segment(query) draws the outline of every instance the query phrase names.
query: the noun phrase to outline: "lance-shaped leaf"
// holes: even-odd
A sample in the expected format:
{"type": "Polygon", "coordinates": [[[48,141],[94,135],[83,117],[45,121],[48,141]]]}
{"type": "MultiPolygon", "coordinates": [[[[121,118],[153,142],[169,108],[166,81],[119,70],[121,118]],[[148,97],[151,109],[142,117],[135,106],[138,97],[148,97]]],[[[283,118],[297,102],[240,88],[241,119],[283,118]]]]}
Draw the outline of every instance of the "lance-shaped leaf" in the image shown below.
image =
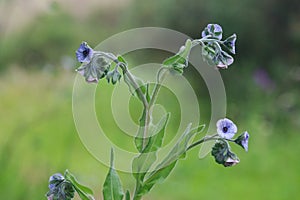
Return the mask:
{"type": "Polygon", "coordinates": [[[89,188],[85,186],[84,186],[78,182],[73,174],[72,174],[67,170],[66,170],[64,175],[66,180],[67,180],[71,183],[78,194],[82,200],[94,200],[93,193],[93,191],[89,188]]]}
{"type": "Polygon", "coordinates": [[[130,194],[129,190],[127,190],[125,196],[125,200],[130,200],[130,194]]]}
{"type": "Polygon", "coordinates": [[[124,195],[124,194],[120,180],[118,175],[115,169],[114,168],[113,163],[114,157],[113,150],[111,150],[111,162],[110,169],[103,186],[103,194],[104,200],[122,200],[124,195]]]}
{"type": "Polygon", "coordinates": [[[134,142],[136,147],[138,151],[142,153],[143,149],[146,145],[144,145],[148,142],[148,138],[147,138],[144,136],[145,130],[147,127],[145,127],[146,125],[146,116],[147,112],[146,108],[144,108],[141,116],[139,120],[139,126],[137,134],[135,138],[134,137],[134,142]]]}
{"type": "Polygon", "coordinates": [[[155,127],[155,129],[151,129],[155,132],[149,132],[149,134],[154,136],[149,137],[147,145],[144,149],[139,156],[135,157],[132,164],[132,168],[133,174],[136,180],[142,183],[146,174],[149,170],[154,162],[156,161],[157,157],[157,153],[156,151],[162,146],[164,135],[165,135],[166,127],[170,114],[171,113],[167,113],[167,114],[163,116],[161,120],[159,121],[155,127]]]}
{"type": "Polygon", "coordinates": [[[162,183],[169,175],[175,166],[178,160],[177,160],[172,163],[171,163],[167,166],[164,167],[160,169],[155,171],[148,179],[146,179],[139,191],[138,190],[137,196],[142,196],[146,194],[152,189],[154,185],[158,183],[162,183]]]}
{"type": "Polygon", "coordinates": [[[166,157],[161,163],[157,165],[156,170],[155,170],[145,177],[145,180],[139,190],[137,194],[141,196],[145,195],[147,193],[152,189],[155,184],[163,182],[169,175],[175,166],[177,162],[180,158],[184,157],[189,144],[192,139],[197,133],[202,132],[205,126],[206,125],[201,125],[195,128],[191,129],[191,124],[189,124],[183,134],[179,139],[175,146],[174,146],[170,152],[166,157]]]}
{"type": "Polygon", "coordinates": [[[184,158],[185,156],[186,151],[190,143],[196,134],[201,132],[204,130],[205,126],[206,125],[201,125],[191,129],[192,124],[190,123],[182,135],[179,139],[175,146],[174,146],[170,152],[158,167],[160,168],[168,165],[171,163],[172,163],[180,158],[184,158]]]}
{"type": "Polygon", "coordinates": [[[188,39],[185,44],[185,46],[182,46],[177,54],[165,60],[163,63],[164,66],[167,66],[172,68],[180,73],[183,73],[183,69],[188,66],[188,62],[189,58],[188,59],[192,46],[192,41],[189,39],[188,39]]]}

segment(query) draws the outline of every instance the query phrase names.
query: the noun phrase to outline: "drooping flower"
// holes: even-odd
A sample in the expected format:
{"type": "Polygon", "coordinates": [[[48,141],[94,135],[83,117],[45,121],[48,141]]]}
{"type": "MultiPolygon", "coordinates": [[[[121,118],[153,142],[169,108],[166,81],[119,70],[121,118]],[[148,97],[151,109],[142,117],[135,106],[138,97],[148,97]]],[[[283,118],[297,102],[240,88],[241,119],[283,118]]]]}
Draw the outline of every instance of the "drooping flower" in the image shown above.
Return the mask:
{"type": "Polygon", "coordinates": [[[224,51],[222,51],[218,53],[213,59],[214,62],[217,67],[221,69],[227,69],[229,65],[231,65],[234,61],[233,57],[229,55],[229,54],[224,51]]]}
{"type": "Polygon", "coordinates": [[[226,118],[218,120],[216,124],[217,128],[217,132],[218,134],[221,138],[230,139],[236,134],[237,130],[237,126],[230,120],[226,118]]]}
{"type": "Polygon", "coordinates": [[[223,164],[226,168],[227,167],[233,166],[239,163],[241,161],[235,156],[229,156],[225,161],[223,164]]]}
{"type": "Polygon", "coordinates": [[[208,24],[207,26],[202,32],[201,36],[203,37],[207,37],[207,36],[220,40],[222,39],[222,27],[220,25],[216,24],[208,24]]]}
{"type": "Polygon", "coordinates": [[[78,49],[77,48],[76,54],[77,60],[82,63],[85,62],[85,63],[89,63],[91,61],[93,54],[93,49],[90,47],[89,46],[86,42],[82,42],[78,49]]]}
{"type": "Polygon", "coordinates": [[[248,151],[248,141],[250,136],[246,130],[245,132],[240,135],[234,142],[239,145],[243,148],[246,150],[244,151],[248,151]]]}
{"type": "Polygon", "coordinates": [[[76,71],[80,74],[85,77],[85,80],[89,83],[98,83],[99,80],[105,77],[108,71],[109,71],[110,65],[111,64],[108,59],[103,56],[96,54],[92,57],[92,59],[89,63],[85,63],[80,66],[76,71]]]}
{"type": "Polygon", "coordinates": [[[226,141],[220,140],[216,142],[212,149],[211,153],[215,160],[218,164],[222,164],[223,166],[228,167],[233,166],[239,163],[239,159],[234,153],[230,151],[230,147],[228,143],[226,141]]]}

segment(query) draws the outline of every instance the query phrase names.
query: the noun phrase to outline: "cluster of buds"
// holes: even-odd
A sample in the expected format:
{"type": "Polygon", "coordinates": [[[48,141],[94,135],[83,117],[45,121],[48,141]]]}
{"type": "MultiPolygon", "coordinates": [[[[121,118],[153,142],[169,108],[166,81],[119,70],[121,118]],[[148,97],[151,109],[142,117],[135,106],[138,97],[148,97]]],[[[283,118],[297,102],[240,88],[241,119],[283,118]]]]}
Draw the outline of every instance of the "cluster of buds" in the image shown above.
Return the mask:
{"type": "Polygon", "coordinates": [[[65,177],[58,173],[53,175],[52,175],[49,180],[49,190],[47,194],[46,195],[48,199],[49,200],[71,200],[74,196],[75,190],[72,184],[64,178],[65,177]]]}
{"type": "Polygon", "coordinates": [[[233,142],[237,144],[242,147],[245,151],[248,151],[248,141],[250,136],[249,135],[247,131],[244,132],[240,135],[234,140],[231,139],[236,135],[237,131],[237,126],[230,120],[226,118],[222,119],[220,119],[217,123],[217,130],[218,136],[217,141],[212,149],[212,152],[211,152],[214,157],[216,162],[225,166],[226,167],[235,165],[239,163],[239,158],[230,150],[230,146],[228,142],[233,142]]]}
{"type": "Polygon", "coordinates": [[[228,66],[232,64],[234,60],[232,56],[229,54],[235,54],[235,50],[236,34],[233,34],[223,41],[222,40],[222,35],[223,31],[220,25],[216,24],[208,24],[206,28],[202,32],[202,40],[201,38],[202,52],[203,58],[208,64],[217,66],[219,68],[224,69],[228,68],[228,66]]]}
{"type": "Polygon", "coordinates": [[[107,53],[99,51],[94,51],[86,42],[82,42],[79,48],[77,49],[76,54],[77,60],[83,64],[76,70],[76,71],[83,76],[84,76],[86,81],[90,83],[98,83],[99,80],[105,77],[109,83],[111,81],[114,85],[121,77],[121,75],[118,70],[118,65],[111,71],[109,71],[112,65],[113,61],[117,62],[117,58],[112,54],[107,53]]]}

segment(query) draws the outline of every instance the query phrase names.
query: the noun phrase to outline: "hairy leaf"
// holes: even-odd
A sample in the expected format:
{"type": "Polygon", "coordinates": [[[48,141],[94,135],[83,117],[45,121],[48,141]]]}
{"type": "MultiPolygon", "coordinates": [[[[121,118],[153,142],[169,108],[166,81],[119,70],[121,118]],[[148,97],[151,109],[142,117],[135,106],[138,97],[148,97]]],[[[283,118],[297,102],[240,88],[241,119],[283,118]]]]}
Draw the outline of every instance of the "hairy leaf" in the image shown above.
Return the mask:
{"type": "Polygon", "coordinates": [[[144,178],[144,177],[152,165],[156,160],[157,159],[156,152],[162,145],[166,127],[170,114],[171,113],[167,113],[167,114],[163,116],[161,120],[158,123],[153,130],[155,132],[151,133],[150,131],[151,136],[152,135],[154,136],[149,137],[147,146],[143,150],[140,155],[135,158],[134,159],[132,165],[132,169],[134,173],[134,178],[135,176],[136,180],[142,182],[144,178]]]}
{"type": "Polygon", "coordinates": [[[111,164],[110,169],[103,186],[103,194],[104,200],[122,200],[124,195],[124,194],[120,180],[118,175],[115,169],[114,170],[113,161],[114,160],[113,149],[111,152],[111,164]]]}
{"type": "Polygon", "coordinates": [[[180,73],[182,73],[184,68],[188,66],[188,59],[192,46],[192,41],[189,39],[188,39],[185,44],[185,46],[182,46],[177,54],[165,60],[163,63],[164,66],[168,66],[172,68],[180,73]]]}
{"type": "Polygon", "coordinates": [[[93,191],[89,188],[80,184],[76,179],[74,175],[73,175],[67,170],[66,170],[64,175],[66,180],[67,180],[71,183],[78,194],[82,200],[94,200],[93,193],[93,191]]]}

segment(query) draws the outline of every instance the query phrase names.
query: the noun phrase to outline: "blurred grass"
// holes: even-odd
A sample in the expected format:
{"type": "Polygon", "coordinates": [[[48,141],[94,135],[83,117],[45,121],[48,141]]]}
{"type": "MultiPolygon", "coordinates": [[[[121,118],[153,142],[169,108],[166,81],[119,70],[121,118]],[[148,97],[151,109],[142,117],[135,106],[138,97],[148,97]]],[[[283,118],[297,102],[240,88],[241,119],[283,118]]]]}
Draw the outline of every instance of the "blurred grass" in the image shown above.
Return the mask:
{"type": "MultiPolygon", "coordinates": [[[[98,199],[107,168],[95,160],[85,149],[81,143],[75,129],[72,116],[71,104],[72,88],[74,74],[63,70],[56,74],[41,72],[28,72],[18,69],[12,69],[1,76],[1,141],[0,189],[3,199],[40,199],[47,190],[47,180],[50,175],[58,171],[62,172],[67,168],[77,175],[80,181],[91,186],[96,192],[98,199]]],[[[247,128],[251,135],[248,154],[238,147],[232,147],[241,159],[241,164],[231,168],[225,168],[214,163],[213,157],[209,156],[201,160],[197,159],[198,150],[194,150],[189,154],[187,159],[179,162],[178,166],[167,181],[160,186],[155,187],[153,191],[146,199],[192,199],[215,198],[230,199],[234,198],[253,199],[284,199],[297,198],[300,178],[299,173],[300,167],[297,154],[300,150],[299,145],[300,139],[298,131],[293,129],[288,130],[289,134],[283,133],[274,133],[273,129],[257,115],[249,113],[251,115],[245,120],[235,119],[241,129],[247,128]]],[[[106,124],[108,132],[112,133],[112,140],[119,142],[120,146],[133,144],[129,141],[125,142],[116,138],[120,130],[110,124],[106,124]]],[[[129,175],[121,173],[125,188],[133,187],[133,180],[129,175]]],[[[101,93],[99,97],[109,94],[112,87],[107,85],[104,80],[101,84],[101,93]]]]}
{"type": "MultiPolygon", "coordinates": [[[[211,1],[179,1],[175,4],[167,0],[149,2],[135,1],[127,8],[99,9],[83,19],[75,18],[56,5],[50,13],[38,15],[23,31],[1,35],[0,46],[0,187],[1,199],[43,199],[47,189],[48,179],[51,174],[69,169],[84,184],[91,186],[96,193],[96,198],[101,199],[101,187],[108,169],[93,158],[85,148],[78,137],[72,115],[72,90],[75,74],[73,70],[75,65],[74,53],[80,42],[86,40],[93,46],[112,34],[134,27],[147,26],[161,26],[178,30],[195,37],[199,36],[200,29],[208,23],[217,22],[223,26],[226,33],[237,32],[238,36],[236,63],[230,68],[221,72],[226,88],[228,107],[228,117],[233,118],[241,131],[248,130],[251,135],[248,154],[238,147],[232,148],[240,157],[242,163],[232,168],[225,168],[216,164],[210,155],[199,161],[196,148],[190,152],[186,160],[180,162],[166,182],[156,187],[145,199],[169,200],[178,199],[297,199],[300,182],[300,163],[298,157],[300,139],[299,134],[300,123],[299,60],[299,16],[296,11],[300,5],[290,0],[284,3],[279,0],[272,2],[249,1],[245,3],[233,0],[229,2],[211,1]],[[235,6],[226,7],[228,2],[235,6]]],[[[125,137],[112,119],[111,113],[101,114],[111,106],[107,99],[114,88],[102,81],[97,89],[96,103],[98,119],[107,132],[114,133],[107,136],[119,146],[129,150],[134,149],[130,137],[125,137]]],[[[200,98],[201,118],[204,124],[210,117],[210,101],[202,79],[189,67],[185,74],[191,81],[200,98]]],[[[146,49],[144,53],[136,52],[129,59],[134,65],[160,59],[165,54],[146,49]]],[[[170,105],[165,108],[174,113],[167,141],[172,139],[172,131],[177,129],[180,114],[176,106],[170,105]]],[[[133,120],[138,121],[140,107],[135,99],[130,99],[130,110],[133,120]]],[[[120,173],[125,188],[133,188],[134,180],[129,174],[120,173]]],[[[170,101],[172,97],[171,93],[158,100],[164,103],[170,101]]]]}

